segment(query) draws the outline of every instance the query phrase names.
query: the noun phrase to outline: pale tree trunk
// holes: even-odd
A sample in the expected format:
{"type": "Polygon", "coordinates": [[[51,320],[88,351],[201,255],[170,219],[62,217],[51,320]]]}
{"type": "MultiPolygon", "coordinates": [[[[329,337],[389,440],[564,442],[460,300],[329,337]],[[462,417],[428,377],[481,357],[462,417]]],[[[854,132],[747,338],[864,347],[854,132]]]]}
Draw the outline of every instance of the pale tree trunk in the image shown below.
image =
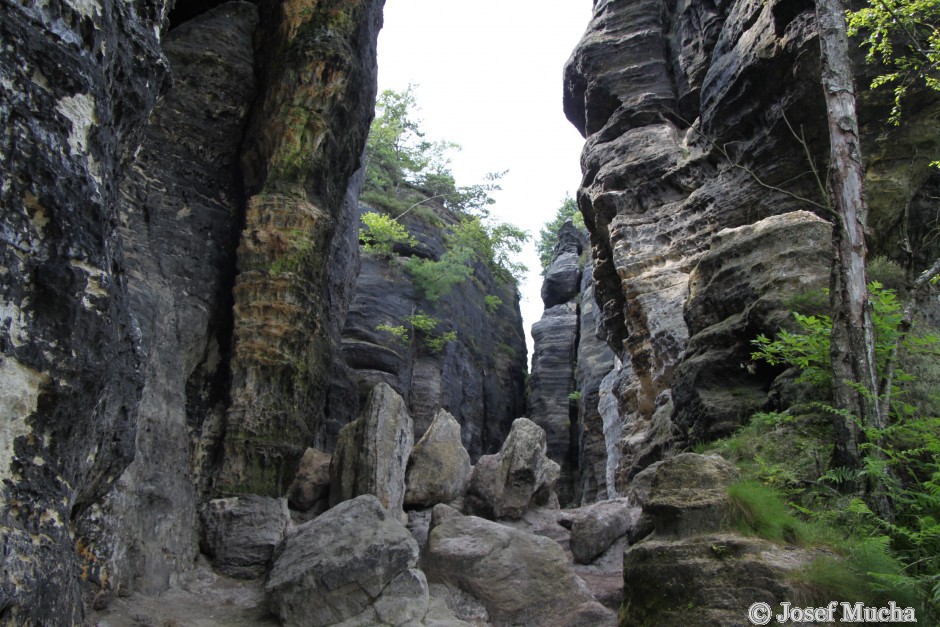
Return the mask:
{"type": "MultiPolygon", "coordinates": [[[[865,275],[867,205],[863,193],[863,170],[855,103],[854,86],[849,59],[843,4],[841,0],[816,0],[816,12],[821,50],[822,82],[827,108],[831,149],[829,168],[829,181],[833,215],[833,261],[830,285],[830,300],[833,318],[830,355],[832,361],[834,406],[855,416],[867,427],[884,427],[877,396],[878,384],[874,351],[874,336],[865,275]]],[[[859,427],[846,417],[836,417],[835,466],[859,467],[861,458],[859,444],[863,436],[859,427]]]]}

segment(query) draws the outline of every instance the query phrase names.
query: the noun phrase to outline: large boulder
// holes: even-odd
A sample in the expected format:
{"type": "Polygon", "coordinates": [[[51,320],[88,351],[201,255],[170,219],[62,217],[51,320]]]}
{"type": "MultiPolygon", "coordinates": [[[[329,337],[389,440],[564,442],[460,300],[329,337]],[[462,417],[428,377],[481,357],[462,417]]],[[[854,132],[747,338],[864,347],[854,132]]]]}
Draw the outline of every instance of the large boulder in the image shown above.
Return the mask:
{"type": "Polygon", "coordinates": [[[317,518],[295,528],[277,549],[265,587],[271,610],[286,625],[323,625],[340,623],[355,618],[358,624],[392,623],[399,624],[422,618],[428,607],[428,588],[423,576],[415,570],[419,547],[406,528],[373,495],[364,495],[341,503],[317,518]],[[376,620],[372,612],[377,612],[381,618],[376,620]]]}
{"type": "Polygon", "coordinates": [[[302,512],[312,511],[319,513],[327,508],[330,483],[330,468],[332,456],[329,454],[314,448],[308,448],[301,459],[297,473],[288,490],[288,500],[291,507],[302,512]]]}
{"type": "Polygon", "coordinates": [[[341,429],[337,448],[334,453],[330,471],[331,475],[330,502],[333,505],[360,495],[372,494],[390,511],[402,512],[405,489],[405,471],[413,446],[413,424],[404,401],[388,384],[380,383],[373,388],[361,417],[341,429]]]}
{"type": "Polygon", "coordinates": [[[216,499],[209,501],[202,511],[203,533],[202,549],[212,558],[213,565],[218,571],[230,576],[240,578],[253,578],[262,576],[265,572],[273,552],[283,539],[291,519],[286,500],[252,495],[248,496],[216,499]]]}
{"type": "Polygon", "coordinates": [[[470,457],[461,441],[461,427],[454,417],[445,410],[440,410],[435,416],[430,426],[413,450],[406,474],[406,490],[404,499],[405,505],[429,507],[439,503],[450,502],[463,495],[469,482],[471,469],[470,457]]]}
{"type": "Polygon", "coordinates": [[[570,538],[570,547],[576,563],[587,564],[606,551],[615,542],[636,527],[641,516],[641,508],[631,503],[629,499],[622,498],[595,503],[580,510],[573,519],[570,538]]]}
{"type": "Polygon", "coordinates": [[[715,625],[747,625],[748,609],[754,602],[766,602],[773,608],[781,601],[801,598],[799,584],[792,583],[794,574],[818,555],[815,551],[778,546],[765,540],[723,533],[677,539],[644,541],[627,549],[624,555],[624,578],[621,624],[693,627],[709,627],[715,625]]]}
{"type": "Polygon", "coordinates": [[[544,430],[533,422],[525,418],[519,418],[514,421],[509,435],[498,453],[481,457],[473,470],[468,491],[468,504],[474,512],[497,518],[521,518],[530,507],[548,503],[553,493],[554,485],[559,476],[559,465],[546,457],[546,435],[544,430]]]}
{"type": "Polygon", "coordinates": [[[423,564],[430,580],[457,588],[483,602],[492,623],[532,625],[615,625],[614,613],[602,606],[591,596],[582,580],[575,575],[563,549],[556,541],[473,516],[463,516],[445,505],[437,505],[435,509],[423,564]]]}
{"type": "Polygon", "coordinates": [[[738,476],[736,468],[729,462],[718,456],[707,456],[690,453],[684,453],[664,461],[658,468],[652,482],[649,495],[643,509],[652,519],[657,537],[668,536],[688,536],[720,530],[729,512],[730,502],[727,491],[728,487],[738,476]]]}

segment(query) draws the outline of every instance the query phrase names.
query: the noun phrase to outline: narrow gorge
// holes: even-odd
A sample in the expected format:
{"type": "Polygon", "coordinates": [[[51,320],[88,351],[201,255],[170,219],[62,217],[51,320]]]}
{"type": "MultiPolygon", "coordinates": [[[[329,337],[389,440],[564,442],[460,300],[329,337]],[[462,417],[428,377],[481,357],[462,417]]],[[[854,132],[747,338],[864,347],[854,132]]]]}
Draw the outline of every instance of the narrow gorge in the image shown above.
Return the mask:
{"type": "MultiPolygon", "coordinates": [[[[827,321],[833,234],[826,181],[830,147],[814,3],[797,0],[593,0],[593,17],[558,78],[559,100],[531,105],[560,108],[584,138],[576,220],[562,220],[545,270],[530,373],[517,280],[479,206],[457,203],[430,183],[455,189],[453,178],[395,183],[392,201],[371,188],[369,131],[377,119],[377,46],[385,0],[1,0],[0,47],[0,625],[745,625],[753,603],[819,605],[825,599],[915,607],[924,625],[940,610],[940,597],[931,592],[940,502],[923,497],[921,535],[891,536],[863,498],[865,476],[829,465],[834,435],[827,384],[807,385],[807,369],[760,350],[783,331],[810,333],[800,320],[827,321]],[[821,558],[856,571],[856,550],[805,529],[847,524],[845,511],[901,564],[888,574],[916,593],[912,602],[873,586],[827,587],[814,578],[821,558]],[[759,530],[745,490],[779,495],[783,531],[759,530]]],[[[904,371],[884,378],[905,404],[888,427],[871,439],[905,499],[940,476],[935,432],[913,418],[940,413],[937,340],[940,308],[928,270],[940,256],[940,92],[914,82],[903,97],[903,123],[889,125],[894,95],[868,86],[884,71],[855,44],[852,57],[868,206],[867,255],[877,325],[894,325],[877,358],[904,371]]],[[[894,529],[904,529],[906,502],[897,496],[894,529]]]]}

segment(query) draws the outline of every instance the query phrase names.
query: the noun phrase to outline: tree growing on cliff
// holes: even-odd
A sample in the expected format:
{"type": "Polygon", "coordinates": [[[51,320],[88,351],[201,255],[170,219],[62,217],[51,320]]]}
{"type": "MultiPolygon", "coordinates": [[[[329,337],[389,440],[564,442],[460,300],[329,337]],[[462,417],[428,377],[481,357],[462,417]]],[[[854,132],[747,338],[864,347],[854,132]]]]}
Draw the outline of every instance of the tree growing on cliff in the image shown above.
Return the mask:
{"type": "Polygon", "coordinates": [[[543,276],[552,260],[552,256],[558,237],[558,232],[567,219],[571,219],[577,227],[584,229],[584,220],[578,208],[577,203],[570,195],[566,195],[561,205],[556,211],[555,216],[540,229],[539,236],[536,242],[536,248],[541,265],[541,271],[543,276]]]}

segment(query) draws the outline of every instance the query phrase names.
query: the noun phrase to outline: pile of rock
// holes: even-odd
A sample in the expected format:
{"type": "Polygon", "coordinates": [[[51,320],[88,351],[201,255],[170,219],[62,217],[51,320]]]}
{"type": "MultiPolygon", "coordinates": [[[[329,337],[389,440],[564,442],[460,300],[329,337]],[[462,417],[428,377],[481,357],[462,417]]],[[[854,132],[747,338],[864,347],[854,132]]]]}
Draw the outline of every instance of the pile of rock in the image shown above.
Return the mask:
{"type": "MultiPolygon", "coordinates": [[[[375,386],[360,417],[342,429],[334,455],[308,449],[285,499],[245,496],[211,500],[203,509],[203,547],[219,572],[242,578],[264,577],[269,609],[285,624],[404,625],[457,625],[484,622],[520,624],[614,625],[614,612],[597,602],[576,572],[562,545],[550,538],[505,524],[545,505],[557,507],[554,486],[560,472],[557,464],[546,457],[546,432],[525,417],[516,420],[500,452],[482,457],[474,467],[461,441],[461,427],[447,411],[439,411],[418,443],[413,445],[413,424],[402,398],[383,382],[375,386]],[[463,510],[495,520],[462,514],[463,510]]],[[[631,525],[615,519],[623,506],[618,503],[587,512],[574,523],[573,535],[585,536],[576,542],[582,562],[603,551],[631,525]],[[600,538],[591,545],[588,534],[600,538]]]]}

